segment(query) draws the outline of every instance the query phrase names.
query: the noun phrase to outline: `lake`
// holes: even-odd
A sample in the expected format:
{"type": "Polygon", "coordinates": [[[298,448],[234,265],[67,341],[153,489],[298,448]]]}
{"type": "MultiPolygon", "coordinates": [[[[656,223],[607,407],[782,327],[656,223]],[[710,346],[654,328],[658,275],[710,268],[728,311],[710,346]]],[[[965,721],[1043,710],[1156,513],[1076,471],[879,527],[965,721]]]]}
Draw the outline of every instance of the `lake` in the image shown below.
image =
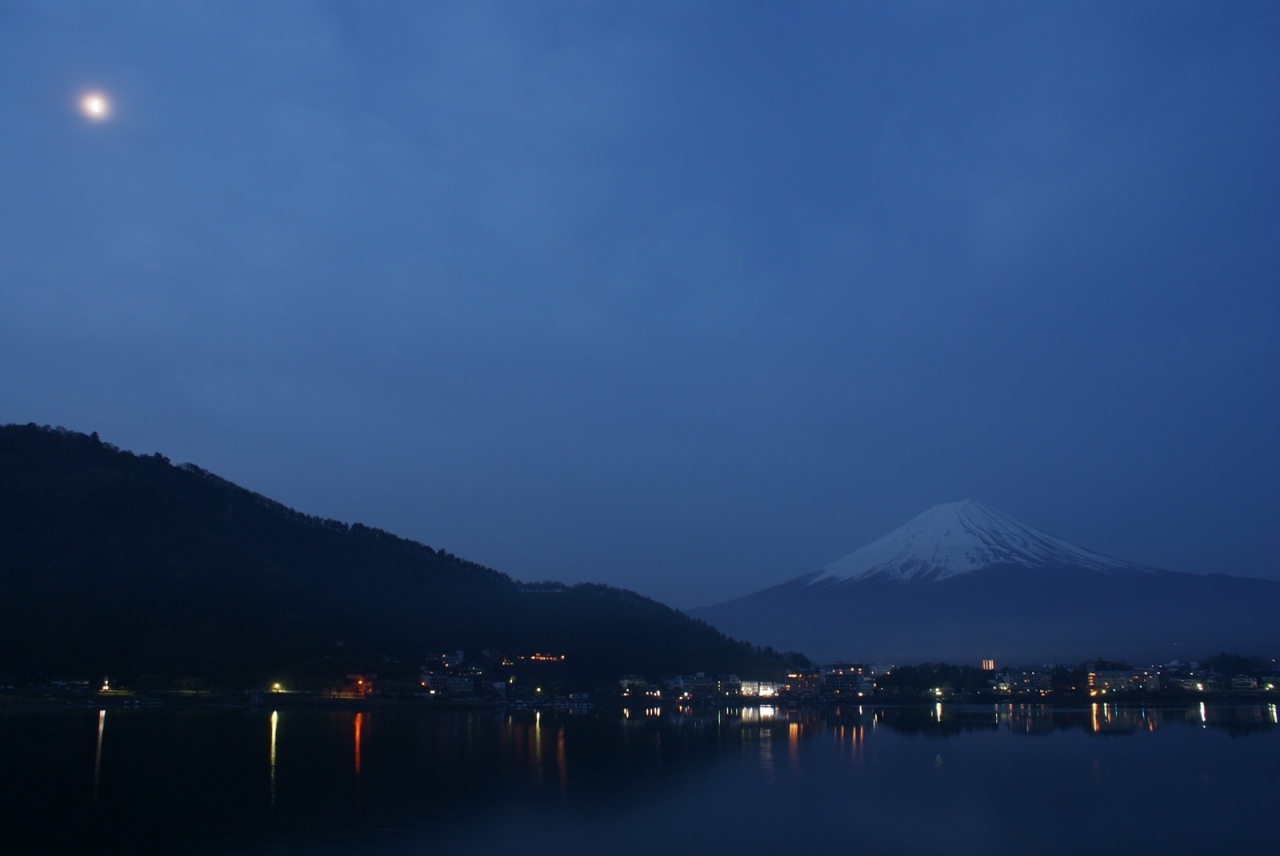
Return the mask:
{"type": "Polygon", "coordinates": [[[7,853],[631,854],[674,853],[1041,854],[1274,852],[1276,807],[1280,802],[1280,737],[1275,704],[1146,708],[1096,705],[1073,710],[1028,706],[849,707],[823,710],[728,708],[698,714],[639,709],[619,713],[441,712],[395,706],[342,710],[305,707],[0,711],[0,811],[7,853]]]}

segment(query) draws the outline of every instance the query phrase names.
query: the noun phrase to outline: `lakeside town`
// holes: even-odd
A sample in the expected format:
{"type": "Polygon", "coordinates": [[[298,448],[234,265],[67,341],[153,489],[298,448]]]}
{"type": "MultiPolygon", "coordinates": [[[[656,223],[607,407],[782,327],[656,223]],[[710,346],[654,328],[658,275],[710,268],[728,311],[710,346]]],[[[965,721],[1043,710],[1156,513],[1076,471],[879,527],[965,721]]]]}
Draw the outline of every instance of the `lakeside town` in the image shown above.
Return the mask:
{"type": "Polygon", "coordinates": [[[1196,697],[1263,699],[1280,696],[1280,670],[1275,659],[1222,654],[1199,661],[1180,661],[1137,667],[1101,659],[1076,665],[1002,666],[987,658],[978,666],[929,663],[916,665],[837,663],[794,669],[775,680],[743,679],[736,675],[701,671],[658,678],[637,674],[620,675],[613,684],[591,687],[574,686],[565,679],[566,655],[540,652],[502,657],[485,652],[472,661],[461,650],[429,656],[414,680],[355,671],[338,680],[291,683],[285,679],[239,691],[209,687],[198,681],[178,681],[151,687],[145,677],[131,686],[114,685],[109,677],[98,681],[58,678],[19,685],[9,676],[0,674],[0,701],[60,702],[92,699],[137,704],[158,704],[166,701],[241,700],[254,704],[294,700],[421,703],[438,706],[503,706],[516,709],[537,708],[586,709],[596,705],[807,705],[858,702],[912,703],[1013,701],[1040,702],[1183,700],[1196,697]]]}

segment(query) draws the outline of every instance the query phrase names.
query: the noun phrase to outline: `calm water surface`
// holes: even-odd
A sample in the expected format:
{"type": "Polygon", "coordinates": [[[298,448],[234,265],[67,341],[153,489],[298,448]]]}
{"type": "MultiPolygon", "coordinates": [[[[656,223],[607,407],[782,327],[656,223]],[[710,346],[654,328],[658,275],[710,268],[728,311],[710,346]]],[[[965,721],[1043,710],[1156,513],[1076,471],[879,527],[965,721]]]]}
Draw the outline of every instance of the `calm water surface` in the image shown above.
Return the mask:
{"type": "Polygon", "coordinates": [[[1097,706],[1068,712],[1032,707],[847,708],[822,712],[746,708],[691,715],[633,709],[626,718],[615,714],[444,713],[389,707],[347,711],[285,708],[0,713],[0,812],[7,853],[462,853],[703,853],[998,854],[1274,852],[1276,807],[1280,802],[1280,736],[1274,704],[1154,709],[1097,706]]]}

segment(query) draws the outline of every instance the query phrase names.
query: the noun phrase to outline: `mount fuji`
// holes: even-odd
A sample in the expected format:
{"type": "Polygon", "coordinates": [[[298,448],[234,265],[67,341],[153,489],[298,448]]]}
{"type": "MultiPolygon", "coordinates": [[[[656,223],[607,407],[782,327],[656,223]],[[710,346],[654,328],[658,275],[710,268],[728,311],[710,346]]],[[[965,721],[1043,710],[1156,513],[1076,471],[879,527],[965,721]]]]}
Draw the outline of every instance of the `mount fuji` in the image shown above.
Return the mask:
{"type": "Polygon", "coordinates": [[[1029,569],[1071,567],[1103,572],[1134,570],[1150,571],[1154,570],[1093,553],[1025,525],[979,502],[970,500],[937,505],[880,539],[824,567],[812,582],[868,580],[879,577],[899,582],[938,581],[998,564],[1021,566],[1029,569]]]}
{"type": "Polygon", "coordinates": [[[816,659],[912,662],[929,660],[974,661],[988,657],[1012,663],[1076,662],[1093,657],[1160,661],[1196,659],[1223,651],[1253,654],[1280,653],[1280,582],[1247,577],[1177,573],[1140,565],[1092,552],[1022,523],[982,503],[968,500],[936,505],[889,534],[813,572],[732,601],[687,611],[731,636],[787,650],[799,650],[816,659]]]}

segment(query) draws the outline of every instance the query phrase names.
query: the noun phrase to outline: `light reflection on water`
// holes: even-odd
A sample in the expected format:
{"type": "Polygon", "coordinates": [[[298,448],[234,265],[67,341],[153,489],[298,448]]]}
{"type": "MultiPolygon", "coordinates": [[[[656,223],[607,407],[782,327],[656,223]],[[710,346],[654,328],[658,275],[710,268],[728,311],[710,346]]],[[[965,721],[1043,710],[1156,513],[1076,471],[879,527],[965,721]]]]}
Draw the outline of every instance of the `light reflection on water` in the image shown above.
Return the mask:
{"type": "Polygon", "coordinates": [[[94,764],[93,797],[93,803],[96,804],[99,787],[101,767],[102,744],[105,725],[106,709],[99,711],[98,717],[97,738],[95,747],[94,764]]]}
{"type": "MultiPolygon", "coordinates": [[[[942,703],[917,708],[860,706],[820,711],[748,706],[696,713],[686,707],[640,708],[630,714],[434,713],[391,707],[344,711],[306,709],[172,710],[0,715],[0,819],[7,827],[52,829],[39,846],[5,852],[239,852],[250,849],[290,852],[322,843],[336,852],[412,852],[437,844],[453,852],[576,852],[519,842],[516,830],[541,830],[551,842],[570,834],[583,851],[646,852],[643,841],[601,843],[611,824],[642,824],[656,812],[680,835],[664,851],[697,852],[697,847],[752,853],[799,845],[820,851],[837,846],[812,817],[842,816],[841,836],[855,833],[862,853],[1009,852],[1030,816],[1058,830],[1056,842],[1039,842],[1038,852],[1108,851],[1097,835],[1121,843],[1141,825],[1158,845],[1165,817],[1213,812],[1239,846],[1250,845],[1248,816],[1264,816],[1276,799],[1280,744],[1275,705],[1157,708],[1094,704],[1074,710],[1011,704],[962,706],[942,703]],[[745,818],[774,820],[749,835],[736,827],[745,818]],[[901,824],[901,840],[883,837],[884,824],[901,824]],[[267,770],[262,756],[263,725],[270,727],[267,770]],[[1155,790],[1162,801],[1145,803],[1132,795],[1155,790]],[[721,838],[707,839],[699,829],[718,824],[721,838]],[[112,719],[112,741],[104,741],[106,719],[112,719]],[[1106,808],[1114,799],[1128,814],[1106,808]],[[969,837],[952,841],[943,830],[969,837]]],[[[1185,835],[1166,844],[1184,850],[1185,835]]]]}
{"type": "Polygon", "coordinates": [[[279,715],[277,711],[273,711],[270,717],[270,754],[269,758],[270,780],[270,808],[273,815],[276,803],[276,758],[277,730],[279,715]]]}
{"type": "Polygon", "coordinates": [[[357,712],[354,717],[354,766],[355,776],[359,777],[361,770],[361,729],[363,717],[363,712],[357,712]]]}

